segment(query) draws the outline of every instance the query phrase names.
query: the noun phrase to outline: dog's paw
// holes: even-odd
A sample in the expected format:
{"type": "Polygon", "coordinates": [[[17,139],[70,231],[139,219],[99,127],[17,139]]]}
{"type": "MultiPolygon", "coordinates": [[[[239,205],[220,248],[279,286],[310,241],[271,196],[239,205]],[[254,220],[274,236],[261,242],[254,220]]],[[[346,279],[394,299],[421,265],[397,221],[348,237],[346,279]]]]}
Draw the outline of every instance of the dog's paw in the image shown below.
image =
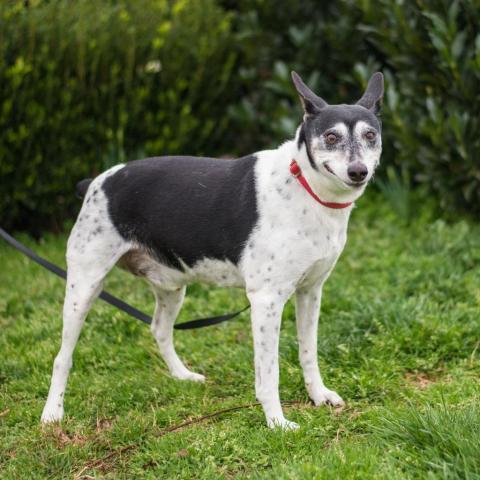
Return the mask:
{"type": "Polygon", "coordinates": [[[198,382],[202,383],[205,382],[205,376],[188,370],[184,370],[186,371],[178,372],[172,372],[173,377],[181,380],[185,380],[198,382]]]}
{"type": "Polygon", "coordinates": [[[274,429],[281,429],[285,431],[290,431],[295,430],[299,428],[299,425],[296,423],[288,420],[284,418],[271,418],[267,419],[267,424],[269,428],[274,429]]]}
{"type": "Polygon", "coordinates": [[[336,407],[345,405],[345,403],[341,397],[334,391],[328,389],[324,387],[314,394],[311,398],[315,405],[316,406],[324,405],[328,405],[336,407]]]}
{"type": "Polygon", "coordinates": [[[46,405],[42,413],[41,419],[41,423],[44,424],[59,422],[63,419],[64,411],[63,406],[58,406],[58,405],[52,408],[51,408],[47,406],[46,405]]]}

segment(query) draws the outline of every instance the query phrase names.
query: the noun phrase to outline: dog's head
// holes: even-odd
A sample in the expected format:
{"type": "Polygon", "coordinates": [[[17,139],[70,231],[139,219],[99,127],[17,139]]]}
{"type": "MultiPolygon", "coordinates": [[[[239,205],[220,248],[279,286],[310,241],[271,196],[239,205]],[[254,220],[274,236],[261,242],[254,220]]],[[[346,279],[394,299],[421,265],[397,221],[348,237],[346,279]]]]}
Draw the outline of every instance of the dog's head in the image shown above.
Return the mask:
{"type": "Polygon", "coordinates": [[[381,124],[378,116],[384,91],[382,74],[378,72],[371,77],[366,90],[359,101],[351,105],[329,105],[306,86],[298,74],[292,71],[292,79],[302,102],[305,114],[303,123],[300,128],[299,146],[304,143],[310,164],[317,174],[317,180],[334,192],[362,191],[372,176],[376,167],[379,163],[382,145],[381,140],[381,124]]]}

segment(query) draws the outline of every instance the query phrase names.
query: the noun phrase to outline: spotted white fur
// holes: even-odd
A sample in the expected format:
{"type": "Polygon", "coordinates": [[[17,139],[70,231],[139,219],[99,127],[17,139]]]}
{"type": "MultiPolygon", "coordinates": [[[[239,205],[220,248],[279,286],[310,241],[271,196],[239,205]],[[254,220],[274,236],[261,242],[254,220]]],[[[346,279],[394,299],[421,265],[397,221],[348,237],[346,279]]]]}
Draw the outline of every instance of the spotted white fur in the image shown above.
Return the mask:
{"type": "Polygon", "coordinates": [[[346,140],[357,143],[355,161],[364,163],[368,170],[366,182],[353,188],[348,181],[348,163],[346,150],[325,150],[325,136],[318,136],[312,140],[310,160],[304,143],[299,142],[300,127],[295,138],[276,149],[256,153],[255,176],[258,220],[248,239],[238,264],[205,258],[190,267],[183,265],[183,271],[168,267],[156,260],[140,245],[125,241],[117,232],[107,213],[107,199],[101,187],[106,178],[124,167],[120,164],[96,178],[89,187],[79,216],[69,238],[67,250],[68,275],[63,315],[64,319],[62,346],[55,360],[50,390],[42,416],[42,422],[59,421],[63,416],[63,400],[74,349],[89,308],[101,289],[104,277],[120,259],[133,272],[143,276],[151,283],[156,299],[156,306],[151,329],[172,376],[184,380],[204,381],[204,376],[188,370],[176,354],[173,343],[173,325],[183,302],[186,284],[199,281],[225,286],[244,287],[250,302],[254,345],[256,396],[263,406],[268,426],[296,429],[296,424],[285,419],[281,407],[278,385],[279,378],[278,347],[282,309],[292,294],[296,293],[296,315],[300,360],[308,393],[315,404],[343,405],[340,395],[324,386],[317,362],[317,329],[323,285],[345,246],[348,222],[352,207],[331,209],[317,203],[290,173],[289,164],[293,158],[297,161],[311,187],[322,200],[332,202],[353,202],[362,194],[379,161],[381,146],[380,138],[374,147],[368,147],[364,138],[365,131],[372,127],[359,120],[350,134],[345,124],[339,123],[332,128],[346,140]]]}

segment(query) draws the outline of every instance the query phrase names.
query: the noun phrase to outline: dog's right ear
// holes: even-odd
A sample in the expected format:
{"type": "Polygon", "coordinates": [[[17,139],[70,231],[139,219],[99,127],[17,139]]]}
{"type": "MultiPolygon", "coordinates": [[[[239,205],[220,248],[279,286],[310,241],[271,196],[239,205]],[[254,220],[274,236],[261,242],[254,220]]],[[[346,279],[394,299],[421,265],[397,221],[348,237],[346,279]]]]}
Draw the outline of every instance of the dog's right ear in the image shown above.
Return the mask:
{"type": "Polygon", "coordinates": [[[296,72],[292,71],[291,74],[294,85],[300,97],[304,110],[307,115],[313,115],[317,114],[324,108],[328,105],[323,99],[319,97],[310,90],[305,84],[301,78],[296,72]]]}

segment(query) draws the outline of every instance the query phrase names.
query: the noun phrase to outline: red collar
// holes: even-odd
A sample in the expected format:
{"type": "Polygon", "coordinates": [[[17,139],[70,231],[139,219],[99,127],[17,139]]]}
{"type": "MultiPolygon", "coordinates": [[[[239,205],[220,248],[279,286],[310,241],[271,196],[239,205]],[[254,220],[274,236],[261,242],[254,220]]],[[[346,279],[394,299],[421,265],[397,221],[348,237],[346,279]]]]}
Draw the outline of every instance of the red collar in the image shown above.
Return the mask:
{"type": "Polygon", "coordinates": [[[350,206],[353,202],[342,203],[328,202],[323,201],[314,193],[306,179],[303,175],[300,167],[294,158],[290,165],[290,171],[292,175],[296,178],[305,189],[317,202],[326,207],[334,209],[342,209],[350,206]]]}

